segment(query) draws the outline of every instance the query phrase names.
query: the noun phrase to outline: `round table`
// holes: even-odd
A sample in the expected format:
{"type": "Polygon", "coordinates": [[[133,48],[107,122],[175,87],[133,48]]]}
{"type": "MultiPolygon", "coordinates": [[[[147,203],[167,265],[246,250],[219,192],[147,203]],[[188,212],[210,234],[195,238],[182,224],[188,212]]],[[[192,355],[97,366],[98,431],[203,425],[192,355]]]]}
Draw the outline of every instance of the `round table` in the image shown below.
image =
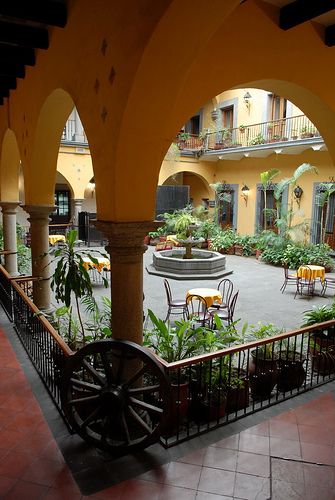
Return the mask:
{"type": "Polygon", "coordinates": [[[297,275],[299,278],[312,279],[320,278],[321,281],[324,281],[325,277],[325,269],[323,266],[313,265],[303,265],[299,267],[297,271],[297,275]]]}
{"type": "Polygon", "coordinates": [[[189,296],[193,295],[197,295],[202,297],[205,299],[207,307],[208,307],[212,306],[214,302],[222,303],[222,297],[220,292],[218,289],[204,288],[194,288],[189,290],[188,289],[186,296],[186,300],[187,302],[189,296]]]}
{"type": "Polygon", "coordinates": [[[52,234],[54,235],[49,235],[49,244],[51,245],[55,245],[57,242],[62,241],[60,242],[65,242],[66,240],[65,236],[60,234],[52,234]]]}

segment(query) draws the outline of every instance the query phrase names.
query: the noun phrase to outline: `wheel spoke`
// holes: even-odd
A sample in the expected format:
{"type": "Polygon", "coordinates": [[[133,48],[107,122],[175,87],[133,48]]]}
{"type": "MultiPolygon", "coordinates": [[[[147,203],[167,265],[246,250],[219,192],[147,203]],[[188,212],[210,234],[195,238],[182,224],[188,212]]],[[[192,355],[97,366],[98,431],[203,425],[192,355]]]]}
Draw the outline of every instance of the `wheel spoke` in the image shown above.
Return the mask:
{"type": "Polygon", "coordinates": [[[159,415],[163,413],[163,409],[152,405],[143,401],[137,399],[132,397],[130,397],[130,400],[131,404],[140,408],[159,415]]]}
{"type": "Polygon", "coordinates": [[[101,386],[96,385],[85,381],[84,380],[80,380],[75,378],[71,378],[70,381],[74,387],[75,386],[80,387],[88,390],[92,392],[101,392],[101,386]]]}
{"type": "Polygon", "coordinates": [[[131,406],[128,406],[128,407],[130,414],[139,425],[145,430],[147,434],[151,434],[152,430],[146,423],[136,412],[131,406]]]}
{"type": "Polygon", "coordinates": [[[124,385],[127,387],[131,386],[134,382],[140,378],[146,371],[147,369],[146,365],[143,365],[142,368],[137,371],[124,385]]]}
{"type": "Polygon", "coordinates": [[[100,398],[99,397],[98,395],[97,395],[93,395],[95,396],[90,396],[81,398],[73,399],[68,401],[69,404],[74,406],[74,405],[86,403],[94,401],[100,398]]]}
{"type": "Polygon", "coordinates": [[[128,427],[125,416],[124,412],[122,412],[121,423],[124,431],[125,437],[126,435],[126,440],[127,444],[130,444],[131,441],[128,427]]]}
{"type": "Polygon", "coordinates": [[[110,386],[113,382],[112,369],[109,361],[106,352],[102,352],[101,355],[101,357],[103,364],[105,372],[107,382],[110,386]]]}
{"type": "Polygon", "coordinates": [[[88,416],[80,425],[81,428],[85,427],[90,423],[97,420],[96,418],[98,415],[100,411],[100,407],[96,408],[95,408],[92,413],[91,412],[88,416]]]}
{"type": "Polygon", "coordinates": [[[144,393],[148,393],[155,392],[159,391],[160,387],[159,383],[155,385],[143,387],[131,388],[129,388],[128,391],[131,395],[135,395],[144,393]]]}
{"type": "Polygon", "coordinates": [[[84,359],[82,362],[83,366],[87,369],[95,380],[103,386],[104,384],[105,386],[105,380],[103,376],[89,363],[84,359]]]}

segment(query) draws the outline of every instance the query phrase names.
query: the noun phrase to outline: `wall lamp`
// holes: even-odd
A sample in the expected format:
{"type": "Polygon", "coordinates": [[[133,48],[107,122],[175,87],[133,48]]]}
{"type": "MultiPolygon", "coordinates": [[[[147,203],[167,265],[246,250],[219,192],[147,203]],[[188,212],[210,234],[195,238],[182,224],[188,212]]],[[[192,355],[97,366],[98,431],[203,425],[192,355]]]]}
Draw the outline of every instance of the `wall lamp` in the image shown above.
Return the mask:
{"type": "Polygon", "coordinates": [[[247,108],[249,113],[250,113],[250,99],[252,98],[251,94],[247,91],[244,95],[243,97],[244,101],[245,104],[247,108]]]}
{"type": "Polygon", "coordinates": [[[242,193],[241,195],[243,198],[245,202],[246,207],[247,206],[249,193],[249,188],[245,183],[241,189],[242,193]]]}
{"type": "Polygon", "coordinates": [[[293,192],[294,192],[295,199],[299,208],[300,208],[300,204],[302,195],[303,194],[303,190],[300,186],[296,186],[293,192]]]}

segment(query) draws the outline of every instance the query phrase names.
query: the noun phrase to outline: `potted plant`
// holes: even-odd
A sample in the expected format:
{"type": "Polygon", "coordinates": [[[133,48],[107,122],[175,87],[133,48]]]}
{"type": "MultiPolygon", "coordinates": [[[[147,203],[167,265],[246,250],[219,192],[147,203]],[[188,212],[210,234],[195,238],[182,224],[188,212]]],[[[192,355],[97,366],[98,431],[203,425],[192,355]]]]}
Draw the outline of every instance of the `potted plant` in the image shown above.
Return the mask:
{"type": "Polygon", "coordinates": [[[244,134],[246,127],[246,126],[242,124],[242,125],[239,126],[239,129],[240,133],[244,134]]]}
{"type": "Polygon", "coordinates": [[[215,251],[222,253],[230,254],[234,254],[234,244],[236,236],[235,233],[235,229],[230,228],[223,230],[219,231],[212,239],[211,248],[215,251]]]}
{"type": "MultiPolygon", "coordinates": [[[[251,393],[254,400],[261,400],[270,399],[272,391],[277,382],[278,365],[277,364],[278,355],[274,348],[274,342],[273,342],[257,347],[250,352],[251,358],[248,364],[248,369],[250,381],[251,393]]],[[[256,325],[251,325],[251,329],[246,336],[248,341],[262,340],[282,333],[283,330],[276,327],[271,323],[265,324],[260,322],[256,325]]]]}
{"type": "Polygon", "coordinates": [[[304,364],[306,360],[306,356],[302,352],[297,350],[298,346],[292,346],[292,338],[290,347],[290,338],[280,341],[280,348],[278,354],[278,370],[277,387],[280,392],[287,392],[299,388],[304,382],[306,378],[306,371],[304,367],[304,364]]]}
{"type": "Polygon", "coordinates": [[[184,149],[187,145],[187,141],[190,137],[190,134],[187,132],[183,131],[179,133],[177,137],[178,141],[177,146],[178,144],[179,149],[184,149]]]}
{"type": "Polygon", "coordinates": [[[300,136],[302,139],[305,138],[309,138],[313,137],[315,133],[315,129],[313,127],[303,126],[300,130],[300,136]]]}

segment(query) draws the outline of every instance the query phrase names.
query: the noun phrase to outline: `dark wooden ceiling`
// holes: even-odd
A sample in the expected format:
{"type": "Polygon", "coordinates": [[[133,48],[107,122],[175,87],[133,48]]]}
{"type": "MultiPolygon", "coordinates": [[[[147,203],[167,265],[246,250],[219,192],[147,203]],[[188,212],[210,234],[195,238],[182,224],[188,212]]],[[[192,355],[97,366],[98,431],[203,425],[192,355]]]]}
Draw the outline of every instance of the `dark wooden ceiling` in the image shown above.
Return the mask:
{"type": "Polygon", "coordinates": [[[67,20],[67,15],[66,0],[0,0],[0,104],[3,104],[5,97],[9,97],[9,91],[16,88],[18,78],[25,78],[25,66],[34,66],[36,61],[35,54],[36,49],[41,49],[46,50],[49,46],[49,27],[65,27],[67,20]]]}

